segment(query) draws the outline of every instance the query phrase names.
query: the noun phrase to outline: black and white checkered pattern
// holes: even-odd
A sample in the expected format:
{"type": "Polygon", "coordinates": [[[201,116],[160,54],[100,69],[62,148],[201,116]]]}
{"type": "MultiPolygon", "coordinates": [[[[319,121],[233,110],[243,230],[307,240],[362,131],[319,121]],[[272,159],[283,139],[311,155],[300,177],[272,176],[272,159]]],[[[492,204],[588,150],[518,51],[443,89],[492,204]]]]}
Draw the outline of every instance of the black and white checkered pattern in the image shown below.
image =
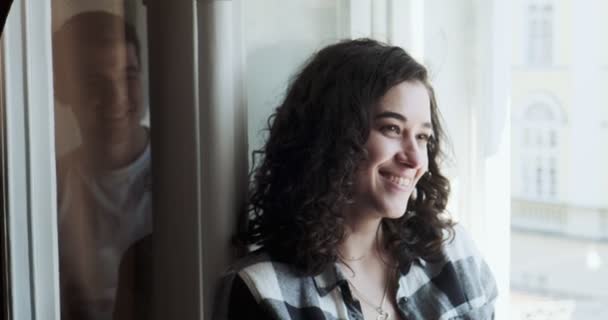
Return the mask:
{"type": "MultiPolygon", "coordinates": [[[[398,279],[396,299],[401,316],[408,320],[463,319],[494,319],[494,304],[497,294],[495,281],[487,265],[481,258],[465,230],[459,226],[455,226],[455,239],[444,245],[443,258],[441,262],[430,262],[419,259],[413,262],[406,273],[401,273],[398,279]]],[[[238,308],[241,301],[236,301],[231,291],[236,280],[244,282],[251,295],[269,319],[300,319],[331,320],[338,319],[363,320],[360,304],[352,295],[348,284],[336,264],[332,266],[316,277],[299,277],[289,265],[271,261],[267,254],[259,253],[245,258],[237,263],[222,280],[222,289],[218,295],[218,302],[214,320],[226,319],[230,308],[238,308]]]]}

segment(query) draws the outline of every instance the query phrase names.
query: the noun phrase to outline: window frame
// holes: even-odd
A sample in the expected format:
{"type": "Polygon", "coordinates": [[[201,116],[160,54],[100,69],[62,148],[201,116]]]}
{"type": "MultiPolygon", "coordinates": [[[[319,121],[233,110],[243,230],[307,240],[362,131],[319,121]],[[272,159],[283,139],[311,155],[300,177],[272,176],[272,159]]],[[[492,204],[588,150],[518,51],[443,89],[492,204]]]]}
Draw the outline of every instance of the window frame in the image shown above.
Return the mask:
{"type": "Polygon", "coordinates": [[[53,98],[51,60],[51,11],[50,2],[36,3],[29,1],[14,2],[8,17],[3,35],[2,44],[6,121],[7,208],[9,260],[10,308],[13,319],[59,319],[58,253],[56,219],[57,214],[55,172],[53,98]]]}

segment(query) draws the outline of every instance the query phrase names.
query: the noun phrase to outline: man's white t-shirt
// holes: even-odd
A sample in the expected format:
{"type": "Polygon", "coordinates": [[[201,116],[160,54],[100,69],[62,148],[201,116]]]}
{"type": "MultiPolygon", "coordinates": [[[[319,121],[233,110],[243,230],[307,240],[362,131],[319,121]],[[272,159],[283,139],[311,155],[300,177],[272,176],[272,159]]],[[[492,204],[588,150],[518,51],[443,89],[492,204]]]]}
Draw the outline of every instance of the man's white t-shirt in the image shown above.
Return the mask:
{"type": "Polygon", "coordinates": [[[137,241],[152,232],[151,195],[151,178],[150,143],[134,162],[125,167],[102,174],[91,175],[83,166],[79,149],[61,159],[58,173],[59,244],[61,271],[60,276],[64,308],[67,304],[71,310],[78,310],[77,314],[87,319],[111,319],[118,285],[118,273],[121,259],[126,250],[137,241]]]}

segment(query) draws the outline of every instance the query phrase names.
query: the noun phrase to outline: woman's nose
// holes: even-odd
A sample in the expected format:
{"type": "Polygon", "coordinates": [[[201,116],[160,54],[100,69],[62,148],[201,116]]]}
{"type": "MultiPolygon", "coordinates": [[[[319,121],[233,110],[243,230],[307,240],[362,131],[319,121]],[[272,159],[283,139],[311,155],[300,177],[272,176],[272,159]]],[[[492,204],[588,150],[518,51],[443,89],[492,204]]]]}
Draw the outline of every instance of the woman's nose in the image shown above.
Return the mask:
{"type": "Polygon", "coordinates": [[[425,149],[424,147],[418,144],[416,139],[413,137],[411,138],[405,138],[401,145],[401,148],[397,154],[397,159],[399,162],[412,168],[420,168],[423,164],[423,153],[425,149]]]}

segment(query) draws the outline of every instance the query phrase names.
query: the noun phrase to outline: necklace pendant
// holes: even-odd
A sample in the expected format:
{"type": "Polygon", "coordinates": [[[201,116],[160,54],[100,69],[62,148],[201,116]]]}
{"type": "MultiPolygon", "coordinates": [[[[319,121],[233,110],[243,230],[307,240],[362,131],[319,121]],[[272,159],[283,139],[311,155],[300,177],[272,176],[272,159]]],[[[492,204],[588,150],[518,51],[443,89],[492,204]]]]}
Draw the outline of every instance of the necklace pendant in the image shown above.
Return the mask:
{"type": "Polygon", "coordinates": [[[387,312],[380,308],[377,308],[378,315],[376,319],[379,320],[388,320],[389,317],[388,312],[387,312]]]}

